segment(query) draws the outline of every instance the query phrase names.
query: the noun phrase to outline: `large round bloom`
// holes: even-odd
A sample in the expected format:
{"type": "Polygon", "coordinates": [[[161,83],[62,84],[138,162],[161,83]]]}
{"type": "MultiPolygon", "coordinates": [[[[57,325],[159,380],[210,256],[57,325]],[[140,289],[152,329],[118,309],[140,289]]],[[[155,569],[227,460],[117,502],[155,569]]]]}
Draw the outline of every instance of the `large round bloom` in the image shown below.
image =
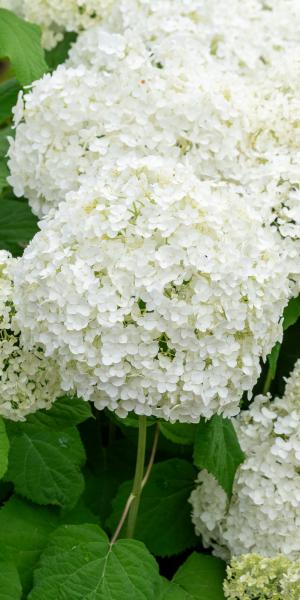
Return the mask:
{"type": "Polygon", "coordinates": [[[66,200],[51,217],[41,222],[42,231],[37,234],[15,268],[16,301],[19,319],[27,342],[42,344],[47,355],[55,357],[60,365],[64,389],[73,389],[85,399],[94,401],[98,408],[108,407],[123,416],[133,409],[137,414],[154,415],[174,421],[197,422],[200,416],[211,417],[214,413],[237,414],[242,393],[251,390],[260,370],[260,357],[265,357],[282,334],[280,318],[290,293],[289,258],[276,227],[266,227],[259,211],[254,209],[250,198],[216,183],[199,181],[187,167],[160,159],[149,158],[111,169],[75,192],[69,193],[66,200]]]}

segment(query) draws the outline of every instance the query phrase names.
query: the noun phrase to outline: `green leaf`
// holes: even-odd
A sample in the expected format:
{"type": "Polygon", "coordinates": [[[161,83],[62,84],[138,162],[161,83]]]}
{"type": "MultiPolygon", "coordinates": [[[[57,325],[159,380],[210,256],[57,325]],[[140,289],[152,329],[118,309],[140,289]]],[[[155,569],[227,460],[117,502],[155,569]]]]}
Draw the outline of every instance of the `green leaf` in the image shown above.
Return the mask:
{"type": "Polygon", "coordinates": [[[295,324],[300,316],[300,296],[296,297],[298,298],[292,298],[289,302],[287,306],[284,311],[284,315],[283,326],[284,331],[290,327],[291,326],[295,324]]]}
{"type": "MultiPolygon", "coordinates": [[[[87,505],[98,517],[103,524],[112,511],[112,502],[121,483],[130,478],[133,474],[136,449],[131,447],[124,438],[116,441],[107,448],[103,447],[100,450],[96,469],[85,468],[85,484],[84,499],[87,505]]],[[[95,445],[98,440],[93,440],[95,445]]],[[[94,444],[94,454],[96,454],[94,444]]]]}
{"type": "MultiPolygon", "coordinates": [[[[86,504],[82,496],[77,503],[75,507],[70,510],[66,510],[62,509],[60,517],[61,521],[61,524],[80,524],[93,523],[100,524],[99,518],[92,512],[86,504]]],[[[98,491],[99,494],[99,488],[98,491]]]]}
{"type": "Polygon", "coordinates": [[[277,366],[281,345],[278,341],[274,346],[271,352],[268,356],[267,358],[270,371],[269,370],[268,379],[268,385],[271,385],[270,384],[275,377],[276,375],[277,366]]]}
{"type": "Polygon", "coordinates": [[[68,56],[69,51],[73,42],[76,42],[77,34],[73,32],[66,32],[62,40],[51,50],[45,52],[45,56],[47,64],[51,71],[55,70],[59,64],[64,63],[68,56]]]}
{"type": "Polygon", "coordinates": [[[8,460],[9,442],[6,431],[5,423],[3,419],[0,416],[0,477],[1,479],[6,472],[8,464],[8,460]]]}
{"type": "Polygon", "coordinates": [[[0,600],[21,600],[22,594],[22,589],[20,580],[19,575],[14,563],[0,560],[0,600]]]}
{"type": "Polygon", "coordinates": [[[174,583],[170,582],[163,578],[162,582],[161,591],[158,600],[193,600],[193,597],[181,587],[174,583]]]}
{"type": "Polygon", "coordinates": [[[85,460],[84,449],[78,431],[74,428],[69,428],[62,431],[56,431],[49,428],[29,423],[9,423],[8,430],[10,441],[9,464],[6,479],[13,482],[17,493],[39,504],[51,504],[71,508],[76,504],[84,489],[84,479],[80,469],[85,460]]]}
{"type": "Polygon", "coordinates": [[[41,45],[41,33],[39,27],[21,19],[14,13],[0,7],[0,58],[9,58],[15,73],[17,79],[22,86],[30,84],[33,81],[40,78],[47,70],[47,65],[44,58],[44,52],[41,45]]]}
{"type": "Polygon", "coordinates": [[[6,162],[7,161],[2,158],[0,158],[0,194],[6,186],[7,185],[6,181],[9,174],[8,168],[6,162]]]}
{"type": "Polygon", "coordinates": [[[296,323],[284,332],[283,343],[282,341],[276,372],[276,379],[272,388],[272,392],[276,395],[282,397],[285,387],[285,378],[288,377],[293,369],[296,362],[300,357],[300,346],[299,342],[300,336],[300,319],[298,319],[296,323]]]}
{"type": "Polygon", "coordinates": [[[183,588],[187,592],[191,595],[194,600],[225,600],[223,589],[223,581],[225,577],[226,565],[222,560],[208,555],[200,554],[194,552],[179,569],[174,576],[173,581],[183,588]]]}
{"type": "Polygon", "coordinates": [[[111,547],[105,533],[97,525],[80,525],[78,526],[63,526],[56,531],[41,558],[39,568],[35,571],[33,591],[27,596],[29,600],[156,600],[160,587],[160,579],[156,562],[141,542],[133,540],[119,540],[111,547]]]}
{"type": "Polygon", "coordinates": [[[32,213],[26,201],[2,197],[0,200],[0,248],[10,251],[13,255],[17,256],[22,254],[25,247],[38,230],[37,223],[37,219],[32,213]]]}
{"type": "Polygon", "coordinates": [[[62,430],[74,426],[76,426],[93,416],[89,403],[77,397],[70,397],[66,396],[60,398],[55,401],[50,410],[41,410],[32,415],[27,418],[27,423],[43,425],[55,430],[62,430]]]}
{"type": "MultiPolygon", "coordinates": [[[[191,520],[188,499],[194,486],[196,471],[188,461],[174,458],[154,465],[149,479],[142,493],[140,507],[135,534],[136,538],[144,542],[151,552],[158,556],[166,556],[179,553],[192,546],[197,542],[191,520]]],[[[116,527],[132,487],[132,482],[126,482],[120,486],[118,493],[113,503],[113,511],[108,521],[109,528],[112,532],[116,527]]]]}
{"type": "Polygon", "coordinates": [[[1,123],[11,117],[12,113],[12,109],[15,105],[17,101],[18,94],[21,88],[16,79],[15,78],[7,81],[1,84],[0,85],[0,123],[1,123]]]}
{"type": "Polygon", "coordinates": [[[163,435],[174,443],[179,444],[188,445],[192,445],[194,442],[196,431],[196,425],[192,424],[178,423],[174,423],[174,424],[162,421],[160,424],[160,430],[163,435]]]}
{"type": "Polygon", "coordinates": [[[31,586],[32,578],[32,571],[35,566],[38,559],[47,542],[49,534],[58,526],[58,519],[52,510],[35,506],[13,496],[0,510],[0,559],[6,561],[13,562],[18,570],[23,587],[24,593],[28,592],[31,586]]]}
{"type": "Polygon", "coordinates": [[[194,464],[200,469],[205,469],[214,476],[230,498],[231,495],[234,479],[237,468],[243,461],[245,457],[240,447],[237,436],[232,423],[230,419],[225,419],[221,416],[215,415],[208,421],[201,419],[198,425],[197,430],[194,447],[194,464]]]}

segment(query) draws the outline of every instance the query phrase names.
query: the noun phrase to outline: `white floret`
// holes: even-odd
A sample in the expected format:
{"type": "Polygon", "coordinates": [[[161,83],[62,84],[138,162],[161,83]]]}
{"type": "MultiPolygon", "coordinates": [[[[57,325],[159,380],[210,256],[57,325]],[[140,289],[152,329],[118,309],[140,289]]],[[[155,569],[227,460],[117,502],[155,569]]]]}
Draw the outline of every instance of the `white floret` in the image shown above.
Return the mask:
{"type": "Polygon", "coordinates": [[[246,455],[246,460],[240,467],[236,476],[232,499],[228,504],[226,495],[213,476],[205,471],[199,473],[196,489],[192,492],[191,499],[193,510],[192,517],[196,532],[201,535],[205,546],[212,546],[216,554],[224,557],[240,555],[253,552],[266,556],[284,555],[296,561],[300,555],[300,536],[299,531],[300,505],[300,361],[299,359],[288,381],[283,398],[272,401],[268,397],[258,396],[248,411],[242,412],[234,421],[240,444],[246,455]]]}
{"type": "Polygon", "coordinates": [[[133,409],[137,414],[154,415],[173,421],[197,422],[200,416],[209,417],[216,413],[234,416],[238,411],[242,392],[251,390],[260,372],[260,362],[282,336],[281,315],[290,295],[289,258],[281,237],[275,228],[267,227],[249,199],[216,183],[199,181],[186,166],[151,157],[143,160],[136,160],[102,173],[102,178],[81,187],[78,192],[67,194],[67,200],[49,218],[41,222],[42,231],[36,235],[15,268],[16,301],[19,320],[28,343],[37,343],[59,362],[64,390],[74,389],[80,396],[95,402],[98,409],[107,407],[122,416],[133,409]]]}

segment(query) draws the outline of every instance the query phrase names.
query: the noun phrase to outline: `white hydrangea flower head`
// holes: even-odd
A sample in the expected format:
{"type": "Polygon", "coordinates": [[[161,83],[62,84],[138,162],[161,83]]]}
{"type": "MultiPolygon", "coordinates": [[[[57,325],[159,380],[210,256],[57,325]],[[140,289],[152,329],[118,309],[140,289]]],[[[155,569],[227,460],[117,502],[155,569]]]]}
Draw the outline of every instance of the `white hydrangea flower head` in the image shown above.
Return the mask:
{"type": "MultiPolygon", "coordinates": [[[[156,155],[173,158],[192,169],[201,180],[214,180],[225,186],[236,185],[236,193],[248,193],[264,216],[266,223],[274,223],[285,238],[294,257],[299,258],[300,216],[299,142],[300,102],[297,92],[300,82],[300,61],[290,53],[282,53],[275,64],[262,62],[262,69],[250,69],[250,74],[240,73],[233,60],[232,66],[212,51],[207,37],[203,37],[186,26],[183,18],[181,27],[163,36],[142,36],[136,29],[128,28],[122,33],[112,33],[100,27],[93,28],[81,35],[72,50],[69,62],[33,85],[32,92],[20,97],[15,112],[16,136],[11,142],[9,163],[11,174],[9,180],[16,194],[27,196],[34,212],[41,217],[65,199],[66,192],[78,190],[81,185],[122,161],[124,156],[133,160],[137,157],[156,155]]],[[[193,18],[187,22],[195,25],[193,18]]]]}
{"type": "Polygon", "coordinates": [[[224,582],[224,589],[225,597],[229,600],[248,600],[255,597],[259,600],[298,600],[300,596],[300,560],[295,561],[291,561],[284,556],[278,555],[271,558],[262,557],[256,554],[248,554],[233,559],[227,569],[227,578],[224,582]]]}
{"type": "Polygon", "coordinates": [[[101,68],[92,69],[88,66],[67,67],[62,65],[52,76],[48,75],[34,85],[32,92],[20,97],[15,111],[16,137],[11,143],[9,166],[12,174],[9,180],[17,195],[25,194],[38,217],[47,214],[50,208],[63,201],[67,192],[78,189],[86,174],[101,173],[106,166],[118,163],[125,154],[132,158],[156,154],[194,164],[200,176],[228,180],[237,167],[237,145],[242,146],[251,110],[246,89],[236,76],[226,75],[215,65],[201,64],[201,46],[195,37],[189,36],[183,40],[171,36],[149,47],[130,30],[127,35],[110,34],[99,28],[97,35],[101,48],[92,52],[101,68]],[[195,63],[199,63],[199,70],[195,69],[195,63]]]}
{"type": "Polygon", "coordinates": [[[0,254],[0,415],[12,420],[23,420],[26,415],[36,411],[41,408],[48,408],[60,394],[58,371],[53,359],[46,359],[42,350],[37,345],[29,351],[24,344],[16,322],[13,301],[13,284],[9,272],[15,259],[7,252],[2,250],[0,254]]]}
{"type": "Polygon", "coordinates": [[[192,492],[191,499],[193,510],[192,518],[197,534],[201,535],[205,546],[212,546],[216,554],[224,557],[240,555],[253,552],[266,556],[282,554],[294,561],[300,558],[300,536],[299,532],[300,504],[300,362],[299,359],[286,385],[285,393],[282,399],[277,398],[272,402],[269,397],[258,396],[248,410],[241,413],[234,421],[240,444],[246,455],[246,461],[240,466],[235,480],[232,499],[228,504],[226,495],[213,476],[205,471],[199,473],[196,489],[192,492]]]}
{"type": "MultiPolygon", "coordinates": [[[[266,71],[265,67],[272,66],[280,61],[285,52],[296,48],[300,21],[300,10],[298,0],[271,0],[267,3],[261,0],[246,0],[242,3],[238,0],[177,0],[175,5],[173,0],[119,0],[108,18],[103,21],[103,26],[121,34],[132,29],[146,40],[156,39],[180,32],[191,33],[199,38],[202,44],[202,54],[213,56],[218,62],[223,64],[224,70],[234,70],[240,73],[251,73],[257,75],[257,71],[266,71]],[[251,42],[255,36],[256,43],[251,42]]],[[[88,48],[91,37],[82,35],[81,49],[90,55],[88,48]]],[[[78,54],[77,65],[88,57],[78,54]]]]}
{"type": "Polygon", "coordinates": [[[211,417],[214,413],[237,414],[242,391],[251,390],[260,372],[259,362],[282,336],[281,315],[290,294],[288,255],[276,229],[264,225],[261,215],[246,198],[213,182],[201,182],[186,166],[159,158],[150,157],[142,160],[124,159],[122,168],[117,166],[74,192],[67,193],[67,201],[41,223],[42,230],[35,237],[16,266],[14,274],[16,303],[19,319],[27,342],[43,346],[47,355],[55,357],[60,366],[63,388],[94,402],[98,409],[107,407],[121,416],[132,410],[138,414],[153,415],[172,421],[197,422],[200,416],[211,417]]]}

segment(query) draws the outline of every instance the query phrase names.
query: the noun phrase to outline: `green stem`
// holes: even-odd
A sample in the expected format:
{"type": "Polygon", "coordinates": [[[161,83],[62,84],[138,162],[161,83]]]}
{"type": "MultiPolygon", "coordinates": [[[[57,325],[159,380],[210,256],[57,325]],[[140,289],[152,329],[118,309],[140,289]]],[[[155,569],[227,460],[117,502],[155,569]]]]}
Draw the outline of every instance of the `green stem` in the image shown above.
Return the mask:
{"type": "Polygon", "coordinates": [[[139,426],[138,443],[136,464],[135,473],[132,491],[133,500],[130,507],[128,517],[126,538],[133,538],[135,530],[136,522],[139,508],[141,492],[142,492],[142,484],[144,473],[144,468],[146,444],[147,422],[147,418],[144,416],[139,416],[139,426]]]}
{"type": "Polygon", "coordinates": [[[266,377],[264,383],[262,392],[264,396],[265,395],[269,392],[273,379],[273,372],[271,367],[269,366],[266,377]]]}

